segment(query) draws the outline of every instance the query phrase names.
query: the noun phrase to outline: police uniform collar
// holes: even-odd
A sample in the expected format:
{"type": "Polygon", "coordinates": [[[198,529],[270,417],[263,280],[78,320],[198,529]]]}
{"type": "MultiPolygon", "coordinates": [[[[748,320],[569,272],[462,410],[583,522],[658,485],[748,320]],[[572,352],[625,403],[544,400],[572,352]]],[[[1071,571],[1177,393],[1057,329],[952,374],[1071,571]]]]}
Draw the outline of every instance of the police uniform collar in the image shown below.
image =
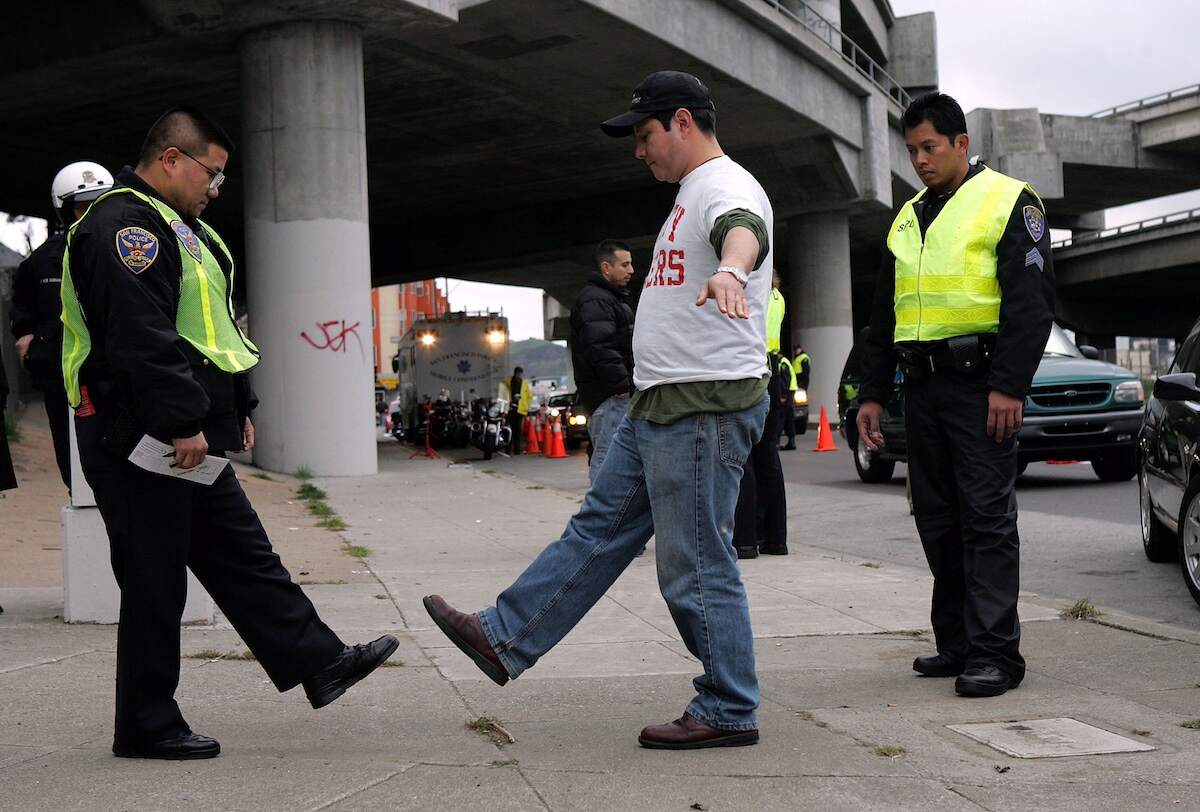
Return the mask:
{"type": "MultiPolygon", "coordinates": [[[[125,166],[118,173],[115,179],[117,186],[126,187],[154,198],[166,205],[170,206],[161,193],[137,174],[131,166],[125,166]]],[[[198,224],[194,218],[180,215],[182,221],[188,225],[193,231],[200,232],[198,224]]]]}

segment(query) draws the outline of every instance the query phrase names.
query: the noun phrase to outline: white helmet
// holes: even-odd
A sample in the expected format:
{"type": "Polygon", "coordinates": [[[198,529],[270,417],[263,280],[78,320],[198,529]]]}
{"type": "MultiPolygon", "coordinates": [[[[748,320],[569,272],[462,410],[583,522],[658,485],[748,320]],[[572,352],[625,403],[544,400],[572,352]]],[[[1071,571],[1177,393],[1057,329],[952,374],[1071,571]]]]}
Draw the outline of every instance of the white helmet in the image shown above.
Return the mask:
{"type": "Polygon", "coordinates": [[[113,176],[100,164],[89,161],[79,161],[66,166],[59,171],[52,182],[52,203],[56,211],[62,209],[65,203],[75,204],[94,200],[114,186],[113,176]]]}

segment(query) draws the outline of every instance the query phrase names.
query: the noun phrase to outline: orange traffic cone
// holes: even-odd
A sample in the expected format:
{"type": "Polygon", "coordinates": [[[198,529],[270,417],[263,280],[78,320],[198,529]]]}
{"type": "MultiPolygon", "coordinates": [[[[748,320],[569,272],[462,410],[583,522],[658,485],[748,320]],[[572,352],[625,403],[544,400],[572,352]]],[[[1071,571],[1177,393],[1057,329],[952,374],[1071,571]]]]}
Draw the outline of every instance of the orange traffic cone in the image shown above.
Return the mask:
{"type": "Polygon", "coordinates": [[[543,422],[543,431],[541,439],[541,449],[543,456],[548,458],[552,456],[553,438],[552,424],[553,420],[547,413],[543,422]]]}
{"type": "Polygon", "coordinates": [[[553,418],[552,433],[552,442],[548,447],[545,456],[551,458],[564,458],[568,456],[566,451],[562,433],[561,419],[558,415],[553,418]]]}
{"type": "Polygon", "coordinates": [[[536,422],[532,416],[527,416],[525,420],[524,433],[526,440],[525,454],[541,454],[541,449],[536,422]]]}
{"type": "Polygon", "coordinates": [[[838,450],[834,443],[830,426],[827,415],[826,406],[821,406],[817,439],[817,444],[813,451],[818,452],[825,452],[838,450]]]}

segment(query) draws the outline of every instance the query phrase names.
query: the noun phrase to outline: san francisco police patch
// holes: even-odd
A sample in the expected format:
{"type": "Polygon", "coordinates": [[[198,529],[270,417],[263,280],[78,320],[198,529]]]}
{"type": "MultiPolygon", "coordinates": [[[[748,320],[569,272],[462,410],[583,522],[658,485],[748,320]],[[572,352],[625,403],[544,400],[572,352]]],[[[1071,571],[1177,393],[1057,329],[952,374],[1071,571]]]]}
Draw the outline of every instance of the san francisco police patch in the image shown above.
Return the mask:
{"type": "Polygon", "coordinates": [[[171,222],[171,227],[185,247],[188,252],[198,261],[202,261],[202,254],[200,242],[191,228],[179,220],[171,222]]]}
{"type": "Polygon", "coordinates": [[[1023,218],[1028,232],[1035,243],[1039,241],[1045,232],[1045,219],[1044,215],[1040,209],[1033,205],[1026,205],[1023,210],[1023,218]]]}
{"type": "Polygon", "coordinates": [[[157,257],[159,246],[158,238],[146,229],[139,227],[126,227],[117,232],[115,240],[119,259],[135,274],[139,274],[154,263],[157,257]]]}

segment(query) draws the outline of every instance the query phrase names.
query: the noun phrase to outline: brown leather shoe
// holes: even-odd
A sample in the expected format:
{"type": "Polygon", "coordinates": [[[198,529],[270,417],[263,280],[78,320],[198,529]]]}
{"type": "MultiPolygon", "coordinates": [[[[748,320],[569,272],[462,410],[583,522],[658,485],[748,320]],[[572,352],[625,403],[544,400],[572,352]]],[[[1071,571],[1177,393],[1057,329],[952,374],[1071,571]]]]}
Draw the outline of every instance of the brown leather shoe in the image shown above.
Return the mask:
{"type": "Polygon", "coordinates": [[[429,615],[446,636],[464,653],[491,679],[497,684],[503,686],[509,681],[509,675],[484,634],[478,618],[474,615],[460,612],[448,605],[443,598],[437,595],[429,595],[422,600],[429,615]]]}
{"type": "Polygon", "coordinates": [[[685,712],[679,719],[665,724],[649,726],[643,729],[638,740],[643,747],[654,749],[669,749],[676,750],[753,745],[759,741],[759,734],[757,729],[741,731],[725,730],[709,726],[695,719],[685,712]]]}

